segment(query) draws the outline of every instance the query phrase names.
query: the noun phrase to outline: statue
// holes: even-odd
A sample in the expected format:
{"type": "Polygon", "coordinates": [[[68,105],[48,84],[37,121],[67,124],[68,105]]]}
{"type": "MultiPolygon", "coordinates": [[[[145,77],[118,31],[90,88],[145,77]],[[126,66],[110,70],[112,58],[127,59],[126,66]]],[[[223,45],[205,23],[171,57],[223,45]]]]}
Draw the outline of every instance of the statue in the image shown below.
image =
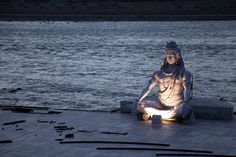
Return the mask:
{"type": "Polygon", "coordinates": [[[146,120],[150,119],[154,115],[160,115],[164,119],[173,119],[179,121],[190,120],[194,120],[194,117],[192,109],[188,102],[189,102],[192,79],[192,74],[185,70],[184,63],[182,59],[181,52],[177,45],[175,41],[169,41],[166,46],[166,54],[163,65],[161,66],[160,70],[154,72],[154,73],[148,84],[134,104],[133,112],[134,112],[140,116],[141,113],[142,117],[141,120],[146,120]],[[143,100],[148,94],[156,84],[159,88],[158,96],[156,101],[147,100],[145,101],[143,100]]]}

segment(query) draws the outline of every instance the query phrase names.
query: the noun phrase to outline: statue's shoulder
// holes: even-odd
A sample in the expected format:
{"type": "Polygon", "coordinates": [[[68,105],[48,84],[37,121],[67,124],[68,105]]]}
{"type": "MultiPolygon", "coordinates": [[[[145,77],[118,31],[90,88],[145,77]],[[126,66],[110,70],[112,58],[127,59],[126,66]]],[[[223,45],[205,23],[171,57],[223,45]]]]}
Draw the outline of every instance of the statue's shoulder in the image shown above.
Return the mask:
{"type": "Polygon", "coordinates": [[[187,80],[192,78],[192,73],[189,71],[185,70],[183,78],[183,80],[187,80]]]}
{"type": "Polygon", "coordinates": [[[155,70],[152,76],[153,79],[159,79],[161,71],[160,70],[156,70],[156,72],[155,70]]]}
{"type": "Polygon", "coordinates": [[[153,74],[153,76],[159,77],[160,73],[161,75],[161,70],[156,70],[153,74]]]}
{"type": "Polygon", "coordinates": [[[184,75],[188,76],[192,76],[192,73],[189,71],[185,70],[185,71],[184,75]]]}

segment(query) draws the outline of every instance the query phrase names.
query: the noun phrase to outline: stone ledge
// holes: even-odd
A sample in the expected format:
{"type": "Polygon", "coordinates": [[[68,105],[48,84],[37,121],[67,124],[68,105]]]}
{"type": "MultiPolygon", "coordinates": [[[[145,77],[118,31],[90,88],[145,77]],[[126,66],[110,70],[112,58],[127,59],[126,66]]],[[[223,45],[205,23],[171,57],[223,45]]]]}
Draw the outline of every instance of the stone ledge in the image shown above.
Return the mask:
{"type": "Polygon", "coordinates": [[[233,106],[227,102],[225,101],[221,101],[216,99],[208,98],[192,98],[194,99],[190,100],[189,104],[192,105],[195,115],[196,118],[210,119],[225,120],[232,120],[233,118],[233,106]]]}
{"type": "Polygon", "coordinates": [[[122,100],[124,101],[120,101],[120,109],[121,113],[131,113],[133,103],[135,102],[133,101],[129,100],[131,101],[127,100],[122,100]]]}

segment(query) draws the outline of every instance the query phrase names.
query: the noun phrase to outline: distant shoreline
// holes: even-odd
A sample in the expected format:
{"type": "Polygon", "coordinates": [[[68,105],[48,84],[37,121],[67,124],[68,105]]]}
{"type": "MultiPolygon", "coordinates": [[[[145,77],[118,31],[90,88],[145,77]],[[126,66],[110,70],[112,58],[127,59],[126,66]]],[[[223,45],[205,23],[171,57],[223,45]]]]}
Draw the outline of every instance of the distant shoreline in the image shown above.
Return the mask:
{"type": "Polygon", "coordinates": [[[0,21],[199,21],[224,20],[236,20],[236,15],[58,15],[32,14],[0,14],[0,21]]]}
{"type": "Polygon", "coordinates": [[[0,3],[0,20],[9,21],[13,20],[24,21],[28,20],[33,21],[70,21],[187,21],[196,20],[200,21],[217,20],[236,20],[236,9],[235,0],[203,0],[199,1],[195,0],[101,0],[97,1],[91,0],[42,0],[38,1],[26,0],[6,0],[1,2],[0,3]]]}

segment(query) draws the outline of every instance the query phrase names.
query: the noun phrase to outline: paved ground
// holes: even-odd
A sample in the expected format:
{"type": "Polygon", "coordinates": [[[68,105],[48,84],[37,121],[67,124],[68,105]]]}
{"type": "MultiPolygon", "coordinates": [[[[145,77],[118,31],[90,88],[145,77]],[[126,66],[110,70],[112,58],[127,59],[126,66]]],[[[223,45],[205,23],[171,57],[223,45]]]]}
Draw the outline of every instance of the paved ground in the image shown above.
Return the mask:
{"type": "MultiPolygon", "coordinates": [[[[42,156],[46,157],[59,156],[66,156],[70,157],[77,156],[96,156],[100,157],[105,156],[155,156],[156,153],[174,153],[176,152],[156,151],[132,150],[97,150],[96,147],[142,147],[169,148],[207,150],[212,151],[216,154],[236,155],[236,123],[235,118],[231,121],[209,120],[203,120],[197,119],[195,123],[190,125],[174,123],[175,122],[165,122],[160,126],[152,126],[150,121],[137,121],[135,115],[127,114],[104,112],[67,111],[61,111],[64,113],[58,114],[23,113],[17,113],[10,111],[0,110],[0,140],[12,140],[12,143],[0,143],[0,149],[1,157],[9,157],[42,156]],[[130,141],[147,142],[166,143],[171,145],[169,146],[151,146],[111,144],[60,144],[59,140],[63,141],[80,140],[98,140],[121,141],[130,141]],[[17,120],[25,120],[25,122],[11,125],[3,125],[5,123],[17,120]],[[70,138],[65,138],[65,135],[72,133],[75,136],[70,138]],[[55,126],[63,126],[56,129],[55,126]]],[[[47,110],[34,111],[39,112],[47,113],[47,110]]]]}

